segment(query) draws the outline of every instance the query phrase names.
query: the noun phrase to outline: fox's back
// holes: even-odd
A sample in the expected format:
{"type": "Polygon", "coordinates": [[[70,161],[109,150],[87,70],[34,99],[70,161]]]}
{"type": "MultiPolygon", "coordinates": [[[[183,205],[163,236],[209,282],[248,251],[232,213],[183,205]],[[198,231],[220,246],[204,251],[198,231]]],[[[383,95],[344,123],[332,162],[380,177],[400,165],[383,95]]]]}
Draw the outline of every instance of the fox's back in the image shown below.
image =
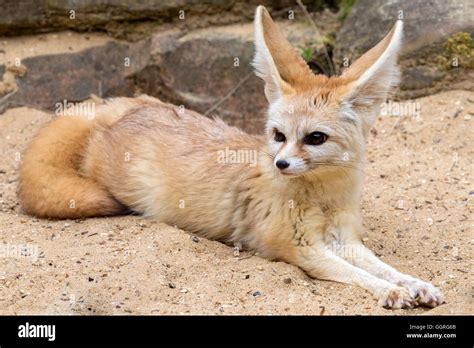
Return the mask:
{"type": "Polygon", "coordinates": [[[116,122],[110,126],[97,128],[90,139],[82,167],[82,174],[87,177],[92,177],[107,188],[117,200],[136,211],[171,224],[182,222],[181,227],[194,231],[202,230],[199,225],[206,225],[209,232],[215,234],[230,234],[232,215],[235,210],[236,198],[233,193],[241,181],[255,174],[260,169],[251,163],[254,159],[256,164],[258,154],[263,144],[263,138],[250,135],[219,120],[212,120],[198,113],[160,102],[156,99],[146,97],[146,102],[130,109],[116,122]],[[245,155],[245,158],[237,159],[224,157],[229,153],[245,155]],[[214,213],[217,206],[220,211],[219,217],[214,213]]]}

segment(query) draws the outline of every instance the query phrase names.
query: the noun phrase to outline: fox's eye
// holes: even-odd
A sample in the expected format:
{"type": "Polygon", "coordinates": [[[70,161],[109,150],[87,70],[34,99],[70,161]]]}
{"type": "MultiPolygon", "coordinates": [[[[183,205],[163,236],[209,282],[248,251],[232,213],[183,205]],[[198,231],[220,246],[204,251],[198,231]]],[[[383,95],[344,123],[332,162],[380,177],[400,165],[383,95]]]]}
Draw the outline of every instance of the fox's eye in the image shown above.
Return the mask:
{"type": "Polygon", "coordinates": [[[305,136],[303,140],[304,144],[311,145],[320,145],[326,142],[328,138],[328,137],[325,133],[319,132],[314,132],[307,135],[305,136]]]}
{"type": "Polygon", "coordinates": [[[275,130],[274,140],[277,142],[284,142],[286,139],[285,135],[277,130],[275,130]]]}

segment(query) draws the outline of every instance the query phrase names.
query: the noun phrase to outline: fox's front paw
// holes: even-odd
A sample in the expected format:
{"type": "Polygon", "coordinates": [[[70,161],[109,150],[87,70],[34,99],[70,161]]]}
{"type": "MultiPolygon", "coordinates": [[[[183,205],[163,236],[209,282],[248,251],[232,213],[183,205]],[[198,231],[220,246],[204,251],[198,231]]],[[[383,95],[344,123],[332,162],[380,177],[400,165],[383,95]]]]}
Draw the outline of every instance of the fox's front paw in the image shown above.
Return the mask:
{"type": "Polygon", "coordinates": [[[415,299],[411,296],[409,291],[403,287],[394,286],[385,291],[379,299],[379,305],[387,309],[413,308],[416,304],[415,299]]]}
{"type": "Polygon", "coordinates": [[[418,305],[419,305],[433,308],[445,302],[444,301],[443,296],[440,290],[431,284],[427,282],[422,281],[418,279],[408,279],[404,281],[398,282],[398,286],[399,285],[409,290],[410,294],[416,301],[418,305]]]}

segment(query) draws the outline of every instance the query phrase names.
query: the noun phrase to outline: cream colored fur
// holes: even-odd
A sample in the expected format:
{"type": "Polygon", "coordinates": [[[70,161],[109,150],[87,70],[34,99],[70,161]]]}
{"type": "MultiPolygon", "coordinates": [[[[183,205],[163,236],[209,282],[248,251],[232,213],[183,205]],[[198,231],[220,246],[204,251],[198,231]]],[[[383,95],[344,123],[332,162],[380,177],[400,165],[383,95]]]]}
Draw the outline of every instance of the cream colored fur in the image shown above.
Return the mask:
{"type": "Polygon", "coordinates": [[[385,39],[354,63],[341,77],[314,76],[280,32],[264,7],[258,7],[255,19],[255,39],[256,53],[254,63],[257,73],[265,82],[265,92],[270,104],[265,134],[261,136],[251,136],[218,120],[211,120],[201,115],[145,96],[134,99],[116,98],[99,107],[95,121],[86,121],[72,117],[54,120],[35,140],[26,153],[20,176],[20,198],[28,213],[42,216],[62,218],[110,214],[121,210],[117,203],[152,219],[168,223],[199,235],[229,243],[242,243],[244,247],[258,251],[263,257],[285,261],[301,267],[312,277],[359,285],[369,291],[387,308],[405,308],[417,305],[436,306],[443,302],[441,292],[430,284],[400,273],[375,257],[361,242],[360,198],[362,190],[365,137],[381,103],[398,77],[396,62],[402,34],[402,23],[398,22],[385,39]],[[57,141],[51,141],[54,131],[61,133],[60,124],[67,124],[67,132],[72,132],[77,125],[83,125],[83,136],[69,144],[71,153],[79,154],[57,164],[53,156],[58,156],[57,141]],[[242,154],[256,154],[257,162],[220,160],[225,149],[242,154]],[[81,180],[91,186],[57,187],[52,177],[62,175],[70,180],[81,180]],[[63,204],[73,199],[81,206],[81,197],[88,197],[87,203],[95,209],[78,212],[63,204]],[[319,145],[308,145],[303,139],[314,132],[327,134],[327,141],[319,145]],[[290,167],[282,169],[276,167],[277,161],[286,161],[290,167]],[[278,131],[285,136],[285,141],[276,141],[278,131]],[[36,161],[47,152],[48,161],[36,161]],[[49,181],[39,179],[40,172],[49,177],[49,181]]]}

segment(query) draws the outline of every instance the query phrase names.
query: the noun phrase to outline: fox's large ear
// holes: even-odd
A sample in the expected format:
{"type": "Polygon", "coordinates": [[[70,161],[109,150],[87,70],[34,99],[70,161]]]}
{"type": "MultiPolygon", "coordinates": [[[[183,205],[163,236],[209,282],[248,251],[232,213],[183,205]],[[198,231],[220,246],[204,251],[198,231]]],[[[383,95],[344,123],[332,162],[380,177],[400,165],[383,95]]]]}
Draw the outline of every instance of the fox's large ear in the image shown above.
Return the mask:
{"type": "Polygon", "coordinates": [[[403,23],[400,19],[384,39],[354,62],[341,76],[349,81],[348,86],[348,91],[344,97],[344,101],[350,105],[363,119],[363,123],[367,127],[371,126],[379,109],[380,104],[384,102],[390,89],[398,84],[400,74],[397,64],[397,60],[401,45],[403,27],[403,23]]]}
{"type": "Polygon", "coordinates": [[[300,81],[312,73],[304,60],[297,54],[295,50],[282,34],[272,19],[265,7],[259,6],[256,11],[254,26],[254,38],[256,51],[253,63],[257,75],[265,81],[265,94],[269,102],[272,102],[284,95],[290,95],[295,92],[294,87],[300,81]]]}

